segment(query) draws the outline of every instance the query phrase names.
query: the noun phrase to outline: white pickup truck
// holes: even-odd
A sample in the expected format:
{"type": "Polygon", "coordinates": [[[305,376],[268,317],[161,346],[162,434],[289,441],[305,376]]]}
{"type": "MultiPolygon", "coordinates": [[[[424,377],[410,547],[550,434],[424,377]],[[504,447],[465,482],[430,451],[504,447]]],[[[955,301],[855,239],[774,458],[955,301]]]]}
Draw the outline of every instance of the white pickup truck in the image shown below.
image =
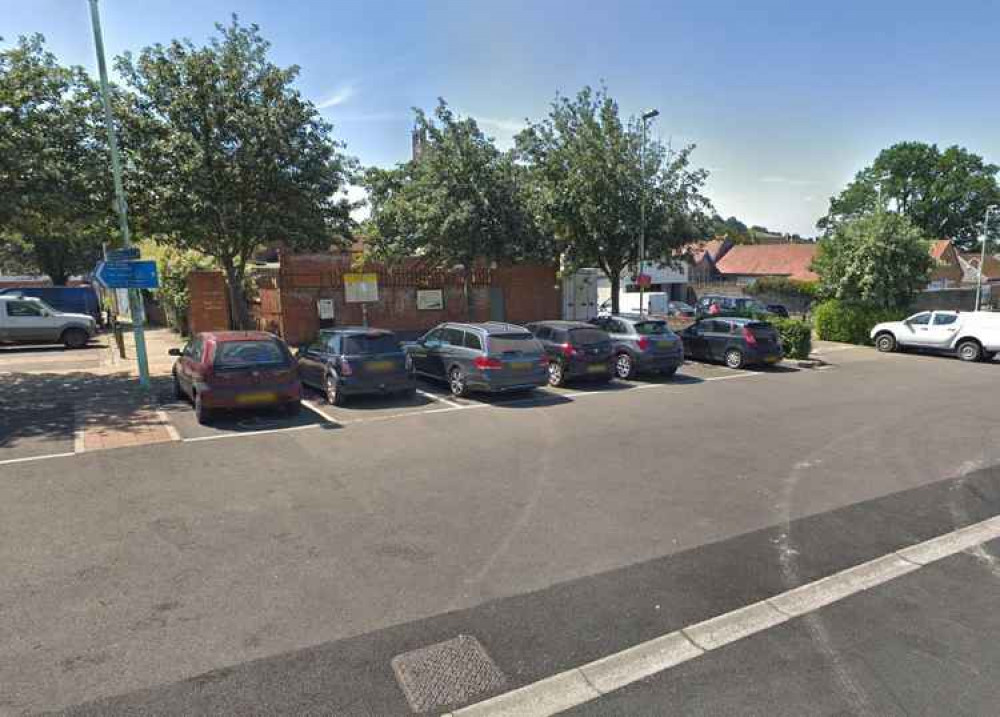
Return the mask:
{"type": "Polygon", "coordinates": [[[992,360],[1000,350],[1000,313],[983,312],[926,311],[913,315],[902,321],[880,323],[871,330],[870,335],[879,351],[890,352],[902,347],[922,348],[957,354],[964,361],[992,360]]]}
{"type": "Polygon", "coordinates": [[[57,311],[39,299],[26,297],[0,295],[0,343],[42,344],[51,343],[61,343],[70,348],[83,348],[96,333],[96,323],[93,317],[85,314],[63,313],[57,311]]]}

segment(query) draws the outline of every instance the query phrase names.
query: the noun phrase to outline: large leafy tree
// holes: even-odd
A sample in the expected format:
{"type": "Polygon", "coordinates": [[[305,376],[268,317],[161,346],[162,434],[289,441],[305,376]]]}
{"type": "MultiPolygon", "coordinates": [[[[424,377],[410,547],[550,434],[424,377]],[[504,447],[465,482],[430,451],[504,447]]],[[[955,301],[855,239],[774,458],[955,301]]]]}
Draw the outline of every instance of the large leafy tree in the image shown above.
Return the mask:
{"type": "Polygon", "coordinates": [[[107,156],[97,90],[81,67],[61,67],[54,55],[45,49],[43,36],[21,37],[15,46],[0,52],[0,236],[4,245],[0,261],[46,273],[56,285],[63,284],[73,274],[91,270],[101,254],[101,246],[114,230],[107,156]]]}
{"type": "Polygon", "coordinates": [[[647,138],[642,172],[640,168],[641,132],[637,119],[622,120],[617,103],[603,89],[596,91],[586,87],[573,98],[557,97],[547,117],[524,130],[516,138],[517,150],[528,174],[530,203],[540,225],[553,239],[565,265],[570,269],[597,265],[611,282],[613,309],[618,311],[618,294],[622,276],[627,268],[637,266],[640,225],[640,203],[645,189],[646,221],[646,258],[652,262],[669,262],[683,243],[702,237],[710,228],[710,202],[700,193],[708,172],[690,167],[691,145],[670,154],[659,140],[647,138]]]}
{"type": "Polygon", "coordinates": [[[979,156],[955,145],[941,151],[937,146],[918,142],[902,142],[883,150],[871,165],[861,170],[838,196],[831,198],[828,214],[819,220],[817,226],[828,232],[834,230],[837,225],[874,211],[880,204],[906,216],[930,238],[952,238],[964,249],[973,249],[982,230],[982,223],[987,206],[1000,202],[1000,187],[997,182],[998,166],[987,163],[979,156]]]}
{"type": "Polygon", "coordinates": [[[206,46],[196,47],[188,40],[145,48],[136,59],[126,54],[116,64],[133,95],[134,105],[126,135],[134,178],[131,186],[135,219],[141,229],[178,248],[196,250],[214,258],[227,276],[235,325],[242,327],[249,323],[244,287],[247,266],[255,251],[263,244],[280,243],[292,248],[325,248],[351,230],[350,205],[342,192],[354,163],[340,152],[342,146],[332,138],[332,128],[294,87],[299,67],[279,68],[268,59],[269,43],[262,38],[256,25],[242,26],[234,15],[230,26],[216,25],[219,35],[206,46]]]}
{"type": "Polygon", "coordinates": [[[820,241],[817,255],[813,262],[813,270],[820,276],[820,293],[825,296],[851,302],[858,302],[888,309],[904,308],[910,305],[916,293],[926,287],[932,267],[928,242],[919,228],[907,216],[877,208],[873,213],[838,224],[829,237],[820,241]]]}
{"type": "Polygon", "coordinates": [[[544,255],[544,245],[524,204],[520,169],[510,153],[501,152],[471,117],[458,117],[441,99],[432,116],[416,109],[415,130],[419,149],[418,156],[391,169],[370,168],[366,173],[364,181],[372,208],[371,225],[375,230],[371,248],[374,255],[387,259],[417,255],[443,266],[461,265],[464,269],[467,311],[472,312],[469,284],[470,271],[478,260],[513,260],[544,255]]]}

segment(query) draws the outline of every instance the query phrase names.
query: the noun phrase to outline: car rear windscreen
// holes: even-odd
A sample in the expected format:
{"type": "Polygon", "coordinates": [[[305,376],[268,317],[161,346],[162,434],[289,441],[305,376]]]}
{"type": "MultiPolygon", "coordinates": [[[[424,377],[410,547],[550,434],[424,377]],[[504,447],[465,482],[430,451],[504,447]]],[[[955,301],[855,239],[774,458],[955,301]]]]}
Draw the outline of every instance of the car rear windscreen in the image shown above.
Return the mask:
{"type": "Polygon", "coordinates": [[[362,335],[349,335],[344,338],[344,354],[349,355],[360,355],[388,353],[401,351],[398,339],[392,334],[380,334],[362,335]]]}
{"type": "Polygon", "coordinates": [[[580,346],[587,346],[596,344],[607,343],[609,339],[608,335],[604,332],[596,329],[584,328],[578,328],[570,330],[570,340],[573,345],[580,346]]]}
{"type": "Polygon", "coordinates": [[[669,335],[673,333],[664,321],[645,321],[635,323],[635,328],[638,334],[643,335],[669,335]]]}
{"type": "Polygon", "coordinates": [[[511,334],[491,334],[488,338],[489,351],[492,353],[503,353],[520,352],[524,353],[540,351],[540,345],[531,333],[513,333],[511,334]]]}
{"type": "Polygon", "coordinates": [[[765,322],[758,322],[754,323],[749,323],[745,325],[755,337],[760,338],[772,339],[777,337],[776,329],[770,324],[765,322]]]}
{"type": "Polygon", "coordinates": [[[285,365],[288,361],[286,353],[277,342],[268,340],[234,341],[221,343],[217,346],[214,364],[216,368],[227,369],[250,368],[260,366],[266,366],[285,365]]]}

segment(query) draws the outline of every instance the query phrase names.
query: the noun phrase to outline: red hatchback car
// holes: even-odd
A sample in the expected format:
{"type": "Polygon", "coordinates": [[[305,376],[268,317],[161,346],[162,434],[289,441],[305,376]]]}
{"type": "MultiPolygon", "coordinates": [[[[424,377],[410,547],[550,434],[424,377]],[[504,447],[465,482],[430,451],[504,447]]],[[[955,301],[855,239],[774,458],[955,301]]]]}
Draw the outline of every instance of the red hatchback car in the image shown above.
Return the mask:
{"type": "Polygon", "coordinates": [[[301,389],[296,364],[285,343],[270,333],[246,331],[225,332],[207,332],[198,334],[182,349],[170,349],[169,354],[179,357],[173,368],[174,391],[177,398],[193,401],[198,422],[206,423],[215,410],[263,407],[282,407],[290,415],[296,415],[300,409],[301,389]]]}

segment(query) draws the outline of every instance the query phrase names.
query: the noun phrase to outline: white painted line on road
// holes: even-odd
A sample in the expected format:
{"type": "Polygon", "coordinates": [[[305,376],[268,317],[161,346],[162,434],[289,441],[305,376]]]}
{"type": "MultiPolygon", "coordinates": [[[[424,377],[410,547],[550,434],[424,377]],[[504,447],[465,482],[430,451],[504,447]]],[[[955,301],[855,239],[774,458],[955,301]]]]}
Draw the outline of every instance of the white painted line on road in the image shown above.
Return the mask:
{"type": "Polygon", "coordinates": [[[0,460],[0,465],[6,465],[36,461],[64,457],[71,457],[77,454],[73,452],[62,452],[64,453],[47,454],[43,455],[4,460],[0,460]]]}
{"type": "Polygon", "coordinates": [[[341,422],[325,411],[314,405],[311,402],[303,400],[302,405],[313,412],[318,415],[326,421],[330,423],[339,425],[341,422]]]}
{"type": "Polygon", "coordinates": [[[307,425],[296,426],[274,429],[269,429],[254,431],[239,432],[184,438],[182,442],[197,442],[246,437],[289,432],[319,428],[321,424],[309,424],[307,425]]]}
{"type": "Polygon", "coordinates": [[[767,375],[763,373],[744,371],[742,372],[736,373],[729,375],[707,377],[703,379],[705,382],[714,381],[727,380],[760,376],[767,375]]]}
{"type": "Polygon", "coordinates": [[[78,454],[85,452],[85,424],[81,410],[78,408],[73,412],[74,428],[74,453],[78,454]]]}
{"type": "Polygon", "coordinates": [[[158,418],[165,429],[171,441],[180,441],[181,437],[176,429],[170,421],[165,411],[159,408],[156,412],[158,418]]]}
{"type": "Polygon", "coordinates": [[[466,406],[432,393],[420,389],[416,389],[416,393],[426,398],[428,398],[434,401],[443,403],[454,408],[465,408],[466,406]]]}
{"type": "Polygon", "coordinates": [[[975,548],[985,542],[1000,538],[1000,515],[855,566],[767,599],[645,642],[605,657],[450,713],[451,717],[547,717],[599,698],[603,695],[703,655],[726,644],[764,631],[787,621],[922,568],[928,563],[975,548]]]}

